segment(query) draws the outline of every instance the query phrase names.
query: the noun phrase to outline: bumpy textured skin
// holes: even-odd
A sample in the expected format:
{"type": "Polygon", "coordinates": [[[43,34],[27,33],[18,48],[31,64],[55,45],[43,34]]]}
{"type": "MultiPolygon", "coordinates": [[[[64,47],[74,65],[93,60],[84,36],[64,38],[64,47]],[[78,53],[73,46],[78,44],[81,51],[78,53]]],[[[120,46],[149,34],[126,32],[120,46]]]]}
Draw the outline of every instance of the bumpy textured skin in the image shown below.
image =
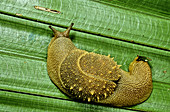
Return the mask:
{"type": "Polygon", "coordinates": [[[123,71],[117,63],[109,56],[100,55],[92,52],[89,52],[76,48],[69,38],[69,33],[73,24],[64,32],[60,32],[51,27],[50,28],[54,31],[54,36],[49,45],[48,50],[47,67],[48,73],[50,78],[57,87],[62,91],[69,96],[73,98],[82,100],[90,102],[94,102],[112,105],[113,106],[119,106],[117,107],[135,105],[144,101],[150,96],[152,89],[152,79],[150,66],[146,60],[143,60],[143,56],[140,60],[140,56],[136,57],[129,67],[129,72],[123,71]]]}

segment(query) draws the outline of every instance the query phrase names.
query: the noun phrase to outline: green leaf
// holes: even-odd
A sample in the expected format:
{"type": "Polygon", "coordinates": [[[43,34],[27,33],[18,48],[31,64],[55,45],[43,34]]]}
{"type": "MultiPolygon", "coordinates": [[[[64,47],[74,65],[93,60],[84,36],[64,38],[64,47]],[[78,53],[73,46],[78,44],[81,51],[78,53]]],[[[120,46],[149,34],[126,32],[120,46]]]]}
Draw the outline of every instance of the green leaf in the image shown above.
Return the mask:
{"type": "Polygon", "coordinates": [[[88,1],[80,0],[69,0],[33,1],[26,0],[24,1],[11,1],[1,0],[0,9],[0,66],[0,108],[1,111],[51,111],[108,111],[158,111],[170,111],[170,74],[169,70],[170,64],[170,44],[169,39],[170,35],[169,30],[170,24],[168,6],[169,1],[156,1],[160,3],[154,1],[124,0],[113,0],[109,2],[110,0],[93,1],[87,0],[88,1]],[[140,55],[148,57],[152,59],[149,63],[152,69],[153,87],[153,92],[147,101],[136,106],[123,108],[118,108],[100,105],[88,104],[81,102],[76,102],[65,95],[52,83],[48,76],[46,65],[47,52],[47,48],[52,36],[52,32],[48,27],[50,24],[54,25],[57,30],[64,31],[66,27],[70,25],[71,21],[75,23],[70,35],[70,36],[74,44],[80,49],[86,50],[90,52],[94,52],[105,55],[109,54],[122,66],[121,68],[127,71],[130,63],[137,55],[140,55]],[[57,14],[35,9],[34,6],[39,6],[60,11],[63,13],[57,14]]]}

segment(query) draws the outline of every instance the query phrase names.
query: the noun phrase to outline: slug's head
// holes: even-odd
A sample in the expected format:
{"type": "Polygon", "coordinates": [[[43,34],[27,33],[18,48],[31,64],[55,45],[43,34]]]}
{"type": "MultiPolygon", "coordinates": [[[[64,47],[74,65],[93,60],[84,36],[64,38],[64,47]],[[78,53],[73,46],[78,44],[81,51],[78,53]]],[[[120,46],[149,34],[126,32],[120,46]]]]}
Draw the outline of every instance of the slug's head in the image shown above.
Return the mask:
{"type": "Polygon", "coordinates": [[[143,56],[141,56],[137,55],[137,56],[133,61],[133,63],[132,61],[129,67],[129,71],[130,73],[137,64],[149,63],[147,62],[152,60],[151,59],[147,57],[143,56]]]}
{"type": "Polygon", "coordinates": [[[71,29],[74,24],[75,23],[71,23],[71,24],[67,29],[66,31],[62,32],[60,32],[55,29],[51,26],[48,27],[54,32],[54,38],[64,37],[69,38],[69,33],[71,29]]]}

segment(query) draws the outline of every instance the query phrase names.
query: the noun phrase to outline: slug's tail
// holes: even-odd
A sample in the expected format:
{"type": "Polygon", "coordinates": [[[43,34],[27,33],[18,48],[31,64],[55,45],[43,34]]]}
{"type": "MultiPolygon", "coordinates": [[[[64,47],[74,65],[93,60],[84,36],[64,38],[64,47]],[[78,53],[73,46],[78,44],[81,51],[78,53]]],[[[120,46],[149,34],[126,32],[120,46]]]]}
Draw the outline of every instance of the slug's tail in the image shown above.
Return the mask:
{"type": "Polygon", "coordinates": [[[69,38],[69,33],[71,29],[74,24],[75,23],[71,23],[71,24],[64,32],[60,32],[56,30],[56,29],[51,26],[48,27],[54,32],[54,36],[55,38],[64,37],[69,38]]]}

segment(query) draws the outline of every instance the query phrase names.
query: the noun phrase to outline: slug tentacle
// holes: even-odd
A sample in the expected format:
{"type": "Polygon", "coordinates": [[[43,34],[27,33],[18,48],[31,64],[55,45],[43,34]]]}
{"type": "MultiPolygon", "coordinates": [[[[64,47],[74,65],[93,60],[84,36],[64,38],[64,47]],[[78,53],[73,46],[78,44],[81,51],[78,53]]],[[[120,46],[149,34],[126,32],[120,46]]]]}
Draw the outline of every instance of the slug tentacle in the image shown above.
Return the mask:
{"type": "Polygon", "coordinates": [[[75,23],[71,23],[71,25],[67,28],[68,29],[63,32],[60,32],[56,30],[56,29],[51,26],[48,27],[54,32],[54,38],[63,37],[69,38],[69,34],[71,29],[74,24],[75,23]]]}
{"type": "Polygon", "coordinates": [[[84,101],[101,103],[119,107],[124,106],[128,106],[135,105],[144,101],[149,97],[152,91],[152,76],[150,67],[148,63],[150,59],[142,56],[137,56],[134,60],[129,67],[129,72],[124,71],[119,67],[122,65],[118,65],[113,59],[115,58],[110,58],[110,55],[106,56],[97,54],[92,52],[89,52],[82,50],[76,48],[69,38],[69,33],[73,25],[72,23],[65,32],[60,32],[51,27],[50,27],[54,33],[54,36],[51,41],[48,47],[48,52],[47,65],[48,73],[50,78],[57,87],[63,92],[69,96],[73,98],[80,99],[84,101]]]}

